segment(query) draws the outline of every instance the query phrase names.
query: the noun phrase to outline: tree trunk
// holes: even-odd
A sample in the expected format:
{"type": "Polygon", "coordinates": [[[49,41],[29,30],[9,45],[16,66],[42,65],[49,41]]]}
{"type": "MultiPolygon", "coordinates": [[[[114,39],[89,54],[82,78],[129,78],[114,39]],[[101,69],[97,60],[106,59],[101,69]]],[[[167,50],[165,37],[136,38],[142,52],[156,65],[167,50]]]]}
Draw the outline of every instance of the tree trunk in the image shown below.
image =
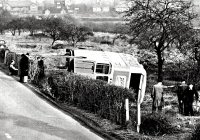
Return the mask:
{"type": "Polygon", "coordinates": [[[15,30],[14,30],[10,32],[13,34],[11,35],[15,36],[15,30]]]}
{"type": "Polygon", "coordinates": [[[19,37],[21,34],[21,30],[19,28],[18,33],[19,37]]]}
{"type": "Polygon", "coordinates": [[[53,46],[56,40],[57,39],[53,38],[52,46],[53,46]]]}
{"type": "Polygon", "coordinates": [[[30,32],[30,36],[33,36],[34,32],[34,31],[31,30],[30,32]]]}
{"type": "Polygon", "coordinates": [[[198,59],[197,62],[197,75],[194,77],[196,77],[195,82],[198,82],[200,78],[199,75],[200,77],[200,59],[198,59]]]}
{"type": "Polygon", "coordinates": [[[76,47],[76,43],[74,41],[73,46],[75,49],[76,47]]]}
{"type": "Polygon", "coordinates": [[[195,82],[198,82],[200,78],[199,79],[200,73],[200,53],[198,49],[197,50],[198,45],[196,46],[195,47],[195,58],[197,62],[197,68],[194,75],[195,75],[195,80],[194,78],[195,82]]]}
{"type": "Polygon", "coordinates": [[[157,78],[158,82],[164,81],[163,80],[163,67],[164,59],[162,57],[162,52],[159,48],[157,51],[158,65],[158,80],[157,78]]]}
{"type": "Polygon", "coordinates": [[[0,34],[3,35],[4,33],[4,31],[2,30],[0,30],[0,34]]]}
{"type": "Polygon", "coordinates": [[[76,48],[76,44],[77,42],[75,38],[71,37],[72,41],[72,45],[75,49],[76,48]]]}

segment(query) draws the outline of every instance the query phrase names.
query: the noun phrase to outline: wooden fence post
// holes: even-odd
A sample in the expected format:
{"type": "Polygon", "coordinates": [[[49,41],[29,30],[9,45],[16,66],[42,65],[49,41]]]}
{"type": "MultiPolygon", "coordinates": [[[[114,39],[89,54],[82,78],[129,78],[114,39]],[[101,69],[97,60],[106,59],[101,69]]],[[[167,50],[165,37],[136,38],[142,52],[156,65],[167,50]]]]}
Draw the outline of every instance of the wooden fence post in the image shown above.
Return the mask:
{"type": "Polygon", "coordinates": [[[137,130],[138,134],[140,131],[141,117],[140,107],[140,103],[138,101],[137,103],[137,130]]]}
{"type": "Polygon", "coordinates": [[[125,103],[126,117],[126,122],[130,121],[129,120],[129,99],[127,98],[125,99],[125,103]]]}

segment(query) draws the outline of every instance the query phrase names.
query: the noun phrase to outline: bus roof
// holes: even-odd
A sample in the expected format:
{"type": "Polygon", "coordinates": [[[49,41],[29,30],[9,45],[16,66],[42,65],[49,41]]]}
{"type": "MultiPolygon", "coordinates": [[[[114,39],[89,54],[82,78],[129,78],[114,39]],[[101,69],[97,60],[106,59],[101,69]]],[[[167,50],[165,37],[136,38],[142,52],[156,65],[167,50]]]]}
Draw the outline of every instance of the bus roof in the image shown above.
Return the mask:
{"type": "Polygon", "coordinates": [[[118,68],[130,68],[132,67],[143,68],[143,67],[133,55],[128,54],[120,53],[105,51],[100,51],[84,50],[74,50],[74,55],[78,57],[78,56],[85,57],[84,61],[85,60],[95,61],[97,63],[111,63],[113,67],[118,68]]]}
{"type": "MultiPolygon", "coordinates": [[[[110,63],[109,59],[105,53],[106,52],[100,51],[84,50],[74,50],[74,54],[76,57],[83,57],[84,60],[94,61],[98,63],[105,63],[109,64],[110,63]]],[[[76,58],[78,59],[80,58],[76,58]]]]}

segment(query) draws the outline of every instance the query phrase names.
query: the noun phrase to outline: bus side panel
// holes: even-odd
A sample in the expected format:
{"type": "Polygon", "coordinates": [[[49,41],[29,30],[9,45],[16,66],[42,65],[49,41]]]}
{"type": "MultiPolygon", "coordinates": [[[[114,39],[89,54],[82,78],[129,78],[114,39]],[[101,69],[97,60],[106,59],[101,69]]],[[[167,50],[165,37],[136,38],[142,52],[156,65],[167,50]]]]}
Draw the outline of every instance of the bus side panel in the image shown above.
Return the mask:
{"type": "Polygon", "coordinates": [[[113,84],[119,86],[121,86],[125,88],[126,86],[128,89],[128,82],[130,78],[129,77],[129,72],[127,71],[118,71],[114,70],[113,75],[113,84]]]}

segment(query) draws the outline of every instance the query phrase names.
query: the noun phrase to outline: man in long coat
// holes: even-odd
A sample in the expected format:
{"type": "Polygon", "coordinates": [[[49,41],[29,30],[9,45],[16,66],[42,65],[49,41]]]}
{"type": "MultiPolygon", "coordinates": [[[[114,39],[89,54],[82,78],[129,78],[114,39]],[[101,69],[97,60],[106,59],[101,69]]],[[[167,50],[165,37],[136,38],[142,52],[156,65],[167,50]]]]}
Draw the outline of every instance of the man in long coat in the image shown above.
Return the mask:
{"type": "Polygon", "coordinates": [[[175,86],[166,86],[161,83],[163,82],[159,82],[153,86],[153,90],[151,96],[153,100],[152,107],[152,112],[155,113],[153,112],[161,113],[162,109],[164,105],[164,101],[163,94],[164,88],[173,87],[175,86]]]}
{"type": "Polygon", "coordinates": [[[196,90],[192,84],[189,84],[189,85],[184,92],[183,100],[184,102],[184,113],[187,117],[189,115],[194,116],[193,107],[194,96],[195,94],[195,99],[198,100],[199,98],[198,92],[196,90]]]}
{"type": "Polygon", "coordinates": [[[28,76],[29,66],[29,60],[28,56],[27,56],[24,54],[22,54],[21,57],[19,65],[20,65],[20,82],[24,82],[23,81],[24,76],[28,76]]]}
{"type": "Polygon", "coordinates": [[[183,96],[185,89],[189,86],[184,82],[186,81],[182,81],[180,85],[178,86],[177,93],[178,100],[179,106],[179,112],[180,114],[184,114],[184,103],[183,98],[184,94],[183,96]]]}

